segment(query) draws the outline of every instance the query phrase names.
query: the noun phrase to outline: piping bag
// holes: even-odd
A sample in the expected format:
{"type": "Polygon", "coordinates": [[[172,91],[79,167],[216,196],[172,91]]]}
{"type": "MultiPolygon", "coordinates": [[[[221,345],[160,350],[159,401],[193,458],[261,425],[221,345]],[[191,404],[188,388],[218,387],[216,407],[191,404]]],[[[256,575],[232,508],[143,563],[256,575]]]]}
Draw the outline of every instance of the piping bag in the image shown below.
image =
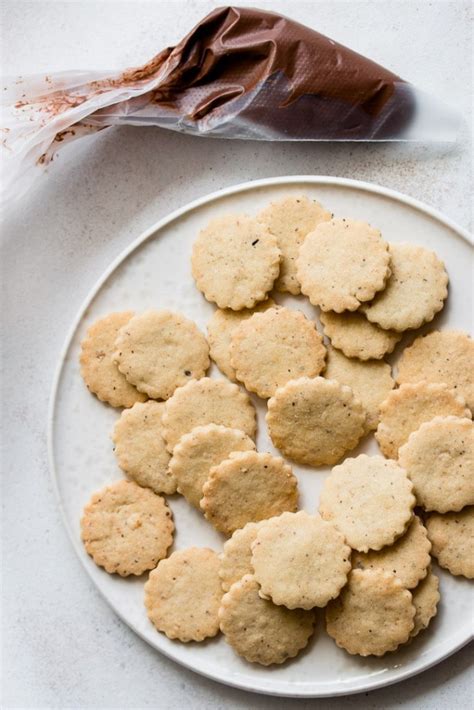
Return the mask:
{"type": "Polygon", "coordinates": [[[116,125],[156,126],[194,135],[229,139],[283,141],[456,141],[460,125],[459,116],[432,96],[426,94],[381,66],[307,27],[280,15],[251,8],[222,7],[214,10],[200,22],[176,46],[164,49],[143,66],[123,71],[82,72],[74,71],[4,80],[2,89],[2,168],[1,203],[9,202],[24,194],[67,142],[116,125]]]}

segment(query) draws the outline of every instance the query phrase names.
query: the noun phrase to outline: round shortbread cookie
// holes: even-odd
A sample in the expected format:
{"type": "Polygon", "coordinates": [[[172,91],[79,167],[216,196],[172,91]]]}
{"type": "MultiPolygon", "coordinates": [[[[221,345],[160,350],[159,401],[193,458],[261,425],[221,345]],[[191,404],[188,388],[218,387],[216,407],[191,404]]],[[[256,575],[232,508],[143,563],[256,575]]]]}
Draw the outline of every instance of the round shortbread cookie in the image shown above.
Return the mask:
{"type": "Polygon", "coordinates": [[[366,416],[362,406],[354,397],[350,388],[335,381],[318,377],[313,379],[303,378],[291,381],[277,390],[275,394],[268,402],[268,411],[266,417],[269,433],[273,444],[289,458],[301,463],[316,466],[336,463],[347,451],[354,448],[364,433],[366,416]]]}
{"type": "Polygon", "coordinates": [[[272,234],[276,236],[282,255],[280,274],[275,283],[276,290],[298,295],[301,289],[296,273],[296,261],[302,243],[307,235],[317,227],[319,223],[330,220],[332,215],[315,200],[310,199],[304,195],[289,195],[272,202],[257,215],[257,219],[268,226],[272,234]]]}
{"type": "Polygon", "coordinates": [[[251,308],[257,303],[265,299],[279,273],[281,254],[276,237],[270,233],[269,229],[254,218],[244,215],[228,215],[213,219],[200,233],[193,245],[192,258],[192,273],[198,288],[208,301],[214,302],[221,308],[229,308],[236,310],[251,308]]]}
{"type": "Polygon", "coordinates": [[[221,372],[231,380],[235,382],[236,378],[235,371],[231,364],[230,355],[231,338],[234,330],[244,320],[251,317],[256,312],[261,312],[275,305],[274,301],[270,297],[267,300],[260,303],[253,309],[243,309],[239,311],[216,309],[207,326],[211,359],[216,363],[221,372]]]}
{"type": "Polygon", "coordinates": [[[290,466],[280,458],[267,453],[258,453],[254,451],[232,453],[227,459],[211,469],[210,474],[203,487],[203,497],[200,504],[205,516],[220,532],[229,535],[249,522],[257,522],[288,511],[296,511],[298,495],[297,480],[293,474],[290,466]]]}
{"type": "Polygon", "coordinates": [[[325,607],[329,600],[335,598],[346,583],[348,574],[351,568],[351,549],[345,542],[344,537],[334,525],[323,520],[318,516],[312,516],[303,511],[295,513],[285,513],[262,524],[251,547],[252,553],[251,563],[254,570],[254,575],[261,588],[259,596],[272,600],[274,604],[283,605],[290,609],[301,608],[325,607]]]}
{"type": "Polygon", "coordinates": [[[418,337],[411,346],[405,349],[398,364],[397,382],[401,384],[417,382],[423,380],[430,382],[440,382],[446,384],[464,397],[468,406],[474,411],[474,378],[472,372],[474,357],[474,342],[466,333],[459,331],[435,331],[425,336],[418,337]]]}
{"type": "Polygon", "coordinates": [[[386,398],[388,394],[393,388],[395,384],[391,374],[391,368],[389,364],[381,360],[363,361],[348,357],[336,350],[332,349],[327,353],[327,363],[324,376],[341,384],[349,386],[352,390],[354,395],[361,403],[366,413],[366,431],[376,430],[380,415],[379,406],[386,398]]]}
{"type": "Polygon", "coordinates": [[[370,656],[382,656],[387,652],[394,651],[399,645],[407,642],[414,627],[415,608],[410,592],[404,588],[398,578],[380,570],[364,570],[356,569],[351,572],[348,583],[338,598],[330,602],[326,610],[326,626],[328,634],[334,639],[337,645],[353,655],[370,656]]]}
{"type": "Polygon", "coordinates": [[[301,291],[309,297],[311,304],[320,306],[323,311],[334,311],[338,313],[357,310],[363,302],[372,300],[377,292],[383,289],[391,272],[388,245],[382,238],[380,232],[364,222],[342,219],[334,219],[322,223],[308,235],[301,246],[297,262],[297,277],[301,284],[301,291]]]}
{"type": "Polygon", "coordinates": [[[430,567],[427,575],[419,584],[415,589],[411,590],[412,596],[412,602],[415,607],[416,611],[414,619],[414,627],[410,635],[412,639],[423,630],[427,628],[431,620],[437,614],[437,606],[440,600],[439,587],[439,578],[432,572],[430,567]]]}
{"type": "Polygon", "coordinates": [[[164,433],[168,449],[171,453],[175,446],[184,434],[188,433],[197,426],[212,423],[241,430],[251,438],[255,437],[256,427],[256,417],[255,410],[247,394],[241,391],[238,386],[222,379],[211,379],[206,377],[199,380],[193,380],[186,385],[176,390],[174,394],[165,404],[165,412],[163,416],[164,433]]]}
{"type": "Polygon", "coordinates": [[[159,311],[149,310],[132,318],[119,332],[115,342],[114,358],[121,373],[140,391],[155,399],[168,399],[177,387],[184,385],[191,379],[198,379],[204,376],[210,364],[208,344],[204,336],[193,322],[180,314],[165,310],[159,311]]]}
{"type": "Polygon", "coordinates": [[[388,330],[402,331],[420,327],[423,323],[430,322],[441,309],[448,294],[448,277],[443,263],[434,252],[413,244],[405,243],[390,244],[391,267],[392,273],[383,292],[377,295],[371,303],[363,305],[361,309],[369,320],[388,330]]]}
{"type": "Polygon", "coordinates": [[[385,330],[372,323],[360,312],[353,312],[335,313],[331,311],[325,312],[321,311],[319,316],[326,336],[330,339],[332,346],[343,352],[346,357],[357,358],[361,360],[380,359],[386,354],[391,353],[403,335],[395,331],[385,330]]]}
{"type": "Polygon", "coordinates": [[[387,460],[380,456],[369,456],[362,454],[355,458],[347,459],[341,464],[333,468],[330,475],[324,482],[320,497],[319,509],[323,519],[333,522],[344,535],[347,543],[357,551],[379,550],[386,545],[390,545],[405,532],[413,517],[413,510],[416,501],[412,491],[413,487],[404,470],[399,467],[395,461],[387,460]]]}
{"type": "Polygon", "coordinates": [[[259,596],[259,586],[252,574],[247,574],[240,580],[233,584],[228,592],[224,594],[219,612],[220,628],[230,646],[248,661],[258,663],[265,666],[282,663],[289,658],[295,657],[306,646],[313,633],[315,620],[314,612],[301,609],[290,610],[285,607],[275,605],[271,601],[263,599],[259,596]]]}
{"type": "Polygon", "coordinates": [[[192,547],[187,549],[176,551],[167,559],[160,562],[157,568],[151,572],[145,586],[145,605],[149,619],[159,631],[164,632],[169,639],[178,639],[183,642],[200,641],[216,635],[219,630],[218,612],[223,592],[218,574],[219,560],[218,556],[212,549],[192,547]]]}
{"type": "Polygon", "coordinates": [[[121,480],[94,494],[84,509],[81,521],[81,536],[86,550],[96,564],[102,567],[109,573],[116,573],[122,576],[137,575],[155,567],[158,561],[165,557],[173,539],[174,525],[171,512],[163,498],[131,481],[121,480]]]}
{"type": "Polygon", "coordinates": [[[447,417],[437,417],[425,423],[416,431],[410,434],[408,441],[399,449],[399,463],[407,472],[414,485],[414,491],[418,504],[426,510],[439,512],[458,511],[467,505],[474,505],[474,423],[468,419],[449,416],[447,417]]]}
{"type": "Polygon", "coordinates": [[[209,475],[210,469],[224,460],[233,452],[255,450],[255,443],[242,431],[210,423],[203,426],[199,426],[183,436],[173,450],[173,455],[170,465],[170,470],[177,483],[177,490],[182,495],[193,505],[199,509],[199,504],[202,497],[202,488],[209,475]]]}
{"type": "Polygon", "coordinates": [[[136,389],[119,370],[113,358],[113,354],[115,350],[115,340],[119,331],[134,315],[132,311],[112,313],[98,320],[88,329],[87,334],[81,344],[80,364],[81,368],[81,374],[90,392],[96,395],[98,399],[109,404],[114,407],[130,407],[137,402],[143,402],[147,400],[147,396],[136,389]]]}
{"type": "Polygon", "coordinates": [[[406,443],[411,433],[417,430],[422,424],[439,416],[446,416],[465,417],[470,419],[472,415],[466,406],[463,398],[445,385],[420,382],[416,384],[404,384],[398,389],[392,390],[380,407],[380,421],[375,434],[376,439],[382,452],[389,458],[397,459],[399,448],[406,443]]]}
{"type": "Polygon", "coordinates": [[[446,569],[454,575],[461,575],[470,579],[474,579],[474,506],[468,506],[461,511],[443,514],[433,513],[428,516],[425,523],[432,546],[432,553],[437,559],[440,566],[446,569]]]}
{"type": "Polygon", "coordinates": [[[173,494],[176,490],[176,481],[169,469],[170,456],[163,437],[162,416],[164,412],[164,403],[156,402],[151,400],[145,403],[136,403],[132,408],[124,410],[115,425],[112,437],[115,445],[115,453],[120,468],[132,479],[140,485],[150,488],[156,493],[173,494]]]}
{"type": "Polygon", "coordinates": [[[323,341],[314,324],[302,312],[280,307],[276,307],[254,315],[244,321],[233,331],[231,339],[231,365],[235,370],[237,379],[243,383],[247,390],[254,392],[262,398],[268,398],[274,394],[277,388],[285,384],[290,380],[305,376],[310,377],[317,376],[324,368],[326,352],[323,341]]]}
{"type": "Polygon", "coordinates": [[[378,569],[395,575],[401,582],[403,586],[409,589],[416,587],[420,580],[424,578],[427,574],[431,560],[430,556],[431,544],[428,539],[426,530],[419,518],[415,515],[406,532],[391,545],[383,547],[380,551],[370,551],[366,553],[354,552],[352,556],[352,563],[354,568],[363,569],[378,569]]]}
{"type": "Polygon", "coordinates": [[[243,528],[236,530],[223,546],[223,551],[220,557],[220,564],[219,573],[224,591],[228,591],[233,584],[238,581],[246,574],[253,574],[253,568],[251,562],[252,555],[251,544],[255,540],[258,530],[267,522],[264,520],[257,523],[249,522],[243,528]]]}

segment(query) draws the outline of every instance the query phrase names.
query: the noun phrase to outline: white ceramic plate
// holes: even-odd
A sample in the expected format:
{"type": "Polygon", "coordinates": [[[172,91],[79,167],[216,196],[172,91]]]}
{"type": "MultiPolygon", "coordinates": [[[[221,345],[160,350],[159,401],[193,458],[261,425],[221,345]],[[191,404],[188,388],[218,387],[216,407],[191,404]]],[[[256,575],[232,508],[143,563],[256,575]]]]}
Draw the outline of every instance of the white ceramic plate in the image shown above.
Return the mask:
{"type": "MultiPolygon", "coordinates": [[[[154,225],[117,258],[93,289],[73,325],[60,360],[52,397],[49,437],[51,467],[66,526],[85,569],[116,613],[153,647],[184,666],[220,682],[258,692],[287,696],[322,697],[365,691],[393,683],[428,668],[464,645],[471,636],[471,592],[468,581],[440,572],[442,598],[438,615],[429,629],[407,647],[379,659],[353,657],[342,651],[324,632],[321,614],[313,641],[297,659],[270,669],[248,664],[234,653],[221,636],[202,644],[172,642],[156,631],[147,618],[142,601],[144,578],[124,579],[112,576],[95,566],[82,547],[79,531],[80,514],[91,493],[122,476],[114,457],[110,435],[119,412],[105,405],[89,394],[81,379],[78,364],[80,342],[90,322],[111,311],[168,308],[182,311],[204,330],[214,307],[205,301],[194,285],[190,270],[191,245],[197,233],[213,216],[231,211],[254,213],[271,199],[290,192],[303,192],[319,200],[336,215],[364,219],[379,227],[387,241],[411,241],[435,250],[445,262],[451,278],[449,300],[436,326],[470,329],[472,250],[467,233],[440,214],[408,197],[370,184],[336,178],[302,176],[261,180],[226,189],[195,201],[154,225]]],[[[220,550],[224,539],[177,494],[169,498],[177,528],[174,549],[200,544],[220,550]]],[[[301,507],[315,512],[320,488],[328,470],[293,467],[300,481],[301,507]]],[[[265,404],[254,397],[259,417],[258,449],[274,451],[264,424],[265,404]]],[[[305,298],[276,296],[278,302],[296,306],[314,318],[316,311],[305,298]]],[[[376,444],[372,437],[355,451],[377,453],[376,444]]],[[[215,366],[211,376],[220,376],[215,366]]],[[[393,356],[396,361],[400,346],[393,356]]]]}

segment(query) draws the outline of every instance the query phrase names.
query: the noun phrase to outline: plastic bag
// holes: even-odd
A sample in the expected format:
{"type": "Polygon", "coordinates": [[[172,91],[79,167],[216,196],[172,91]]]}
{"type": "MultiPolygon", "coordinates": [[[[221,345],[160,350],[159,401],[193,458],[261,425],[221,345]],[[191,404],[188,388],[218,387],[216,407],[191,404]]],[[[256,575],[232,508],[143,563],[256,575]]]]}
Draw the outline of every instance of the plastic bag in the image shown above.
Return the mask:
{"type": "Polygon", "coordinates": [[[144,66],[124,71],[108,72],[67,72],[46,76],[21,77],[5,81],[2,96],[2,148],[3,158],[2,203],[20,197],[67,142],[114,125],[158,126],[195,135],[249,140],[376,141],[455,141],[459,130],[459,118],[454,112],[384,68],[304,26],[279,15],[254,9],[229,7],[216,9],[200,22],[176,47],[163,50],[144,66]]]}

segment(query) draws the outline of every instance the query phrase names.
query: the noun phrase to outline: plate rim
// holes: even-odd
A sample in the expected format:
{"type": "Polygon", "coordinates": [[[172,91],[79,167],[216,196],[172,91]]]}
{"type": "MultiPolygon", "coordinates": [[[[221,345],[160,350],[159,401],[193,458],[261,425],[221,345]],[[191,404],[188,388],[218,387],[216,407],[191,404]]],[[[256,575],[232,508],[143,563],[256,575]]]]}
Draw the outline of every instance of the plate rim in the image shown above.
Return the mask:
{"type": "Polygon", "coordinates": [[[268,681],[261,685],[261,681],[253,681],[251,686],[231,677],[219,677],[205,670],[196,668],[190,663],[179,658],[171,651],[156,647],[127,619],[121,613],[97,584],[81,553],[81,548],[68,521],[61,498],[54,454],[54,424],[58,390],[67,354],[78,327],[88,307],[109,277],[126,258],[154,234],[182,216],[206,204],[228,196],[264,187],[309,183],[316,185],[338,186],[360,190],[389,198],[420,211],[449,228],[469,244],[474,245],[474,238],[469,231],[438,210],[417,199],[393,189],[370,182],[332,176],[310,175],[291,175],[252,180],[216,190],[195,199],[166,215],[144,231],[117,255],[94,283],[82,302],[66,336],[55,367],[48,407],[47,424],[47,446],[48,466],[53,489],[64,526],[75,553],[95,588],[113,611],[132,631],[154,649],[181,666],[213,681],[248,692],[254,692],[265,695],[293,698],[341,697],[379,689],[405,680],[433,667],[459,650],[474,638],[474,633],[469,631],[464,635],[457,635],[454,642],[434,660],[423,662],[399,672],[396,677],[385,678],[383,674],[360,686],[357,679],[353,679],[351,687],[347,688],[341,682],[340,687],[329,690],[308,690],[304,686],[285,689],[267,687],[268,681]]]}

